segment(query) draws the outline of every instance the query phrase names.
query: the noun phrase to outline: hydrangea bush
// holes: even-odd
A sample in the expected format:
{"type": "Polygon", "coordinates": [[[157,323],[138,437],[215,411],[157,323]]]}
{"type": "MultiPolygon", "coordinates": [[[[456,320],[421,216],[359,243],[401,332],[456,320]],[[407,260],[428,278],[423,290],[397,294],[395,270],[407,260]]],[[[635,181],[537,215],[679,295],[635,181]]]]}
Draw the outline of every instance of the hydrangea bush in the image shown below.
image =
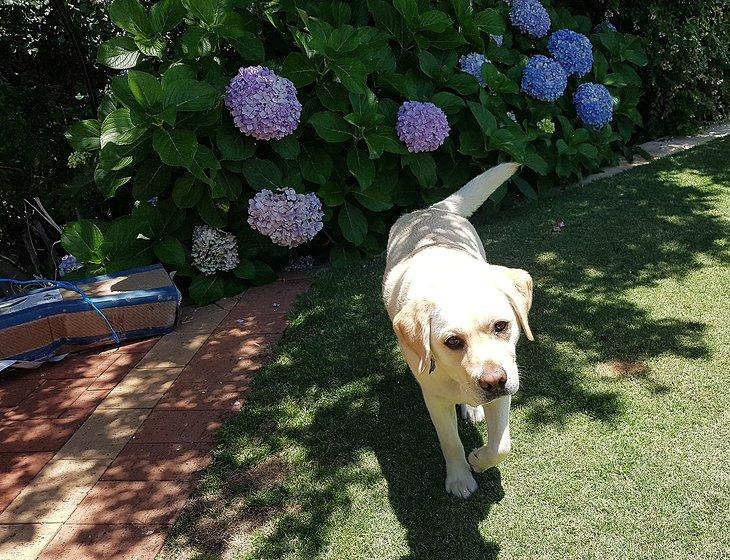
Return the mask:
{"type": "Polygon", "coordinates": [[[637,38],[605,28],[592,32],[598,22],[574,15],[546,0],[485,0],[442,2],[355,0],[351,2],[252,3],[217,0],[163,0],[143,6],[135,0],[113,0],[108,10],[121,35],[101,44],[97,61],[117,71],[100,104],[97,118],[74,123],[66,136],[77,153],[72,160],[78,172],[89,176],[107,199],[112,222],[82,220],[66,225],[61,243],[90,274],[160,261],[177,272],[175,279],[201,304],[272,279],[272,269],[299,255],[327,251],[334,265],[344,265],[383,251],[389,225],[403,212],[439,200],[488,167],[509,159],[524,164],[516,177],[492,196],[492,205],[520,204],[618,159],[641,118],[636,109],[642,86],[635,67],[646,62],[637,38]]]}

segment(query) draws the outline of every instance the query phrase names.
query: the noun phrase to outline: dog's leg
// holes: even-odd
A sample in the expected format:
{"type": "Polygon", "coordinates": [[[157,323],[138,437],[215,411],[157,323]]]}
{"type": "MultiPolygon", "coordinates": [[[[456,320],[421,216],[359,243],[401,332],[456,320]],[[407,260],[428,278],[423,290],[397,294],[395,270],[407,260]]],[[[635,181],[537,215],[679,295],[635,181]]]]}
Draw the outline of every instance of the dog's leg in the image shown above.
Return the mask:
{"type": "Polygon", "coordinates": [[[436,430],[445,461],[447,474],[445,483],[446,491],[460,498],[468,498],[478,487],[471,473],[470,467],[466,460],[463,446],[458,434],[456,413],[454,404],[439,398],[424,394],[424,399],[432,421],[436,430]]]}
{"type": "Polygon", "coordinates": [[[484,420],[485,416],[483,406],[471,406],[467,404],[461,404],[460,406],[461,414],[462,418],[466,420],[468,419],[473,425],[484,420]]]}
{"type": "Polygon", "coordinates": [[[511,401],[511,397],[507,396],[496,399],[483,407],[487,424],[488,438],[487,444],[470,452],[468,459],[469,463],[475,472],[482,472],[502,462],[510,454],[511,442],[509,428],[509,413],[511,401]]]}

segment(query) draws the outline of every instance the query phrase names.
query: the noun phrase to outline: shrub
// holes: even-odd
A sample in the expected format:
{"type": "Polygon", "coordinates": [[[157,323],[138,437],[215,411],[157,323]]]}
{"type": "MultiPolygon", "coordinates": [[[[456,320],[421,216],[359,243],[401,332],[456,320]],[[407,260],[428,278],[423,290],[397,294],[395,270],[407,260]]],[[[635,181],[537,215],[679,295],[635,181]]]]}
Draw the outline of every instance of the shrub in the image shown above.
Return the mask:
{"type": "MultiPolygon", "coordinates": [[[[6,139],[0,147],[0,254],[22,263],[29,273],[53,275],[53,266],[43,267],[47,254],[41,250],[42,242],[37,244],[39,261],[28,261],[22,237],[28,230],[24,214],[23,199],[39,196],[52,217],[61,223],[74,218],[76,209],[83,204],[88,211],[99,209],[103,200],[91,184],[83,185],[73,181],[68,160],[71,151],[62,134],[74,120],[92,117],[95,112],[94,98],[103,82],[106,69],[95,68],[92,62],[99,42],[112,36],[113,27],[106,17],[106,8],[95,0],[3,0],[0,21],[0,126],[6,139]]],[[[37,226],[31,219],[30,230],[37,226]]]]}
{"type": "MultiPolygon", "coordinates": [[[[86,168],[105,197],[129,201],[130,212],[109,223],[82,220],[65,227],[63,246],[86,266],[85,273],[114,270],[159,259],[188,281],[191,296],[201,304],[272,278],[271,263],[288,256],[288,248],[313,237],[315,246],[328,249],[332,263],[339,266],[382,251],[390,222],[403,211],[439,200],[491,165],[510,158],[524,164],[509,198],[523,200],[616,161],[641,119],[636,108],[642,85],[635,68],[646,61],[637,37],[613,32],[591,33],[592,21],[544,3],[550,30],[568,29],[588,36],[593,46],[593,66],[583,77],[567,77],[557,61],[551,73],[562,75],[561,95],[531,74],[529,92],[550,91],[551,103],[520,93],[523,71],[532,55],[549,55],[542,11],[537,0],[514,0],[511,7],[499,1],[418,2],[414,0],[282,3],[225,2],[220,0],[160,0],[147,10],[134,0],[115,0],[110,6],[110,18],[125,33],[100,45],[98,61],[118,71],[101,103],[98,118],[76,122],[67,133],[74,150],[94,153],[86,168]],[[584,81],[605,85],[613,100],[613,122],[601,127],[583,127],[573,105],[573,92],[584,81]],[[522,30],[510,25],[510,11],[522,30]],[[204,249],[197,246],[205,231],[204,249]]],[[[503,185],[491,198],[495,205],[506,199],[509,188],[503,185]]]]}
{"type": "Polygon", "coordinates": [[[647,139],[695,132],[702,124],[730,118],[730,50],[730,11],[725,0],[701,0],[694,2],[667,2],[663,0],[647,0],[640,2],[629,0],[568,0],[562,3],[591,15],[597,21],[607,18],[621,31],[634,33],[640,36],[648,56],[648,64],[640,73],[646,85],[646,92],[638,107],[646,122],[640,136],[647,139]]]}

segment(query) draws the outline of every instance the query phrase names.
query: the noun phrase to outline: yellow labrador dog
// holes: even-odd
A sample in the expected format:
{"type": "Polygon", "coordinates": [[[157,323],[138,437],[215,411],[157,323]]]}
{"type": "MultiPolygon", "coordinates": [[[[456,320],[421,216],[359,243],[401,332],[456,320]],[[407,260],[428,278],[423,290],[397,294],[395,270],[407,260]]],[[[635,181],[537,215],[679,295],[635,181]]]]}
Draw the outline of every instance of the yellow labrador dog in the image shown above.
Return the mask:
{"type": "Polygon", "coordinates": [[[488,264],[482,243],[468,219],[500,185],[516,172],[518,164],[504,162],[473,179],[458,191],[441,202],[400,217],[390,231],[383,287],[383,298],[403,355],[419,384],[442,449],[446,465],[446,491],[465,499],[478,488],[470,470],[481,472],[504,461],[511,447],[508,418],[511,398],[519,386],[515,349],[521,330],[529,340],[533,339],[527,319],[532,299],[532,279],[526,271],[488,264]],[[487,420],[488,444],[471,452],[467,459],[458,434],[455,405],[461,404],[461,414],[473,422],[487,420]]]}

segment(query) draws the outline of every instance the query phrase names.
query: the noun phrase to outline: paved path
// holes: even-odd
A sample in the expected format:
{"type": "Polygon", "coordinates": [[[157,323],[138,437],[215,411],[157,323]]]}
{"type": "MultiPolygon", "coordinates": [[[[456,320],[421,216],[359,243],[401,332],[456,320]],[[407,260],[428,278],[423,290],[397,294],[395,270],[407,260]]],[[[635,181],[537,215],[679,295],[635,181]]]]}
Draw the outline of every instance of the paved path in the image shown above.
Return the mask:
{"type": "MultiPolygon", "coordinates": [[[[708,126],[702,129],[698,134],[691,136],[671,138],[647,142],[639,145],[654,158],[658,158],[674,154],[719,138],[730,135],[730,122],[708,126]]],[[[583,185],[617,174],[632,168],[647,164],[651,160],[646,160],[637,155],[632,163],[622,158],[618,166],[607,168],[598,173],[584,177],[579,183],[583,185]]]]}
{"type": "Polygon", "coordinates": [[[130,344],[121,348],[73,356],[55,364],[49,364],[31,372],[0,375],[0,559],[90,559],[141,560],[154,558],[161,548],[171,526],[194,488],[196,475],[210,463],[215,431],[224,420],[242,408],[252,375],[269,359],[269,346],[280,338],[286,325],[285,315],[297,296],[309,288],[308,278],[291,276],[266,286],[249,289],[243,296],[194,310],[178,329],[162,338],[130,344]]]}

